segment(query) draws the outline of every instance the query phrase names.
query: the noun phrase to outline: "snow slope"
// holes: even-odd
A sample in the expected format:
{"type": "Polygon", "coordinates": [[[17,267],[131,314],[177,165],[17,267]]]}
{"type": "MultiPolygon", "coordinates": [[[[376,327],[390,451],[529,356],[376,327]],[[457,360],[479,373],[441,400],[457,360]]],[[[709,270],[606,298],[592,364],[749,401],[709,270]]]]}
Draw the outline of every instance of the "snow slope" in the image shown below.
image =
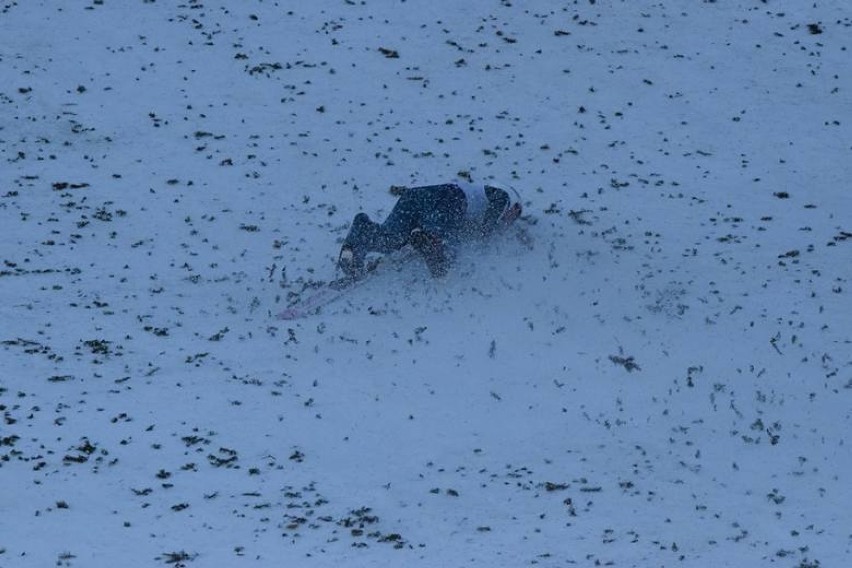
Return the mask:
{"type": "Polygon", "coordinates": [[[852,557],[852,492],[849,488],[852,393],[850,212],[852,7],[844,0],[703,2],[362,0],[325,1],[3,0],[0,4],[0,405],[0,566],[573,566],[846,566],[852,557]],[[271,316],[334,272],[334,259],[351,217],[361,209],[380,219],[394,205],[388,187],[457,178],[509,182],[523,192],[532,250],[509,236],[487,251],[469,250],[445,281],[432,282],[421,265],[379,277],[309,319],[282,323],[271,316]]]}

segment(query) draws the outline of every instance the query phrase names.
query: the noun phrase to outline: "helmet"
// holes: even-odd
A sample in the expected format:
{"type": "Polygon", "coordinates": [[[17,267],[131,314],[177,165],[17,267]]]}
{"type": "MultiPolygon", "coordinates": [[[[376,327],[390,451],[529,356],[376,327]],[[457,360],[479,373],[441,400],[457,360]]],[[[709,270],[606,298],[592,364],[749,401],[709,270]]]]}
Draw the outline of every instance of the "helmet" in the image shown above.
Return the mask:
{"type": "Polygon", "coordinates": [[[522,213],[523,209],[521,203],[521,198],[519,193],[515,188],[510,185],[501,184],[503,187],[498,187],[489,184],[485,186],[487,195],[491,189],[491,192],[501,192],[502,210],[497,219],[497,226],[506,227],[513,223],[522,213]]]}

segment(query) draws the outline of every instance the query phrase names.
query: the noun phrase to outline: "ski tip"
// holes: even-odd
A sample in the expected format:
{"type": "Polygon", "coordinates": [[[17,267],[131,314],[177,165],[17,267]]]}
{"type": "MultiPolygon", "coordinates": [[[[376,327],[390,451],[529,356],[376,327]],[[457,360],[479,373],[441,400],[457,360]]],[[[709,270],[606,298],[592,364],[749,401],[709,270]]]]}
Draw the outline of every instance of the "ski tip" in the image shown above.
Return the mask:
{"type": "Polygon", "coordinates": [[[276,315],[276,318],[280,320],[291,320],[300,318],[303,315],[301,311],[293,308],[288,308],[281,312],[276,315]]]}

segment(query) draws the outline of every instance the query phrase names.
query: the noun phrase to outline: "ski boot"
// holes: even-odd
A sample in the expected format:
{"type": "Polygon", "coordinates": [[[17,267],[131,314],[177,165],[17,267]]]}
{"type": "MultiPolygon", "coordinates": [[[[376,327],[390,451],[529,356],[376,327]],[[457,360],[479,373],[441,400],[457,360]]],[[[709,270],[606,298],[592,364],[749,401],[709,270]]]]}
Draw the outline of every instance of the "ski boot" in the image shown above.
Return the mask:
{"type": "Polygon", "coordinates": [[[366,249],[377,240],[379,229],[379,224],[372,221],[366,213],[360,212],[354,218],[349,233],[343,244],[337,264],[347,277],[355,279],[362,277],[365,271],[365,263],[366,249]]]}
{"type": "Polygon", "coordinates": [[[338,261],[338,266],[347,278],[356,279],[362,277],[365,271],[364,262],[364,255],[356,253],[356,250],[350,245],[344,244],[341,249],[338,261]]]}

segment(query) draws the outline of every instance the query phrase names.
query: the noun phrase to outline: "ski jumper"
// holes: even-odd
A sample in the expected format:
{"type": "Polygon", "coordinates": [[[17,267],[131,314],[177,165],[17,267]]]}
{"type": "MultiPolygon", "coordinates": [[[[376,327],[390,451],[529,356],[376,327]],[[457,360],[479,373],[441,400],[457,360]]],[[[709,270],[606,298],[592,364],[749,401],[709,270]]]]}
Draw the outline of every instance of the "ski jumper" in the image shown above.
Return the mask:
{"type": "MultiPolygon", "coordinates": [[[[480,185],[461,182],[406,188],[383,223],[376,223],[363,213],[356,214],[341,251],[350,251],[340,259],[356,267],[362,266],[365,255],[372,252],[386,254],[399,249],[408,244],[423,246],[423,232],[436,241],[428,247],[448,260],[455,256],[456,250],[463,241],[486,238],[501,224],[505,224],[504,214],[508,211],[511,199],[506,191],[492,186],[480,185]],[[415,230],[421,231],[419,242],[411,241],[415,230]]],[[[520,203],[514,206],[520,213],[520,203]]]]}

